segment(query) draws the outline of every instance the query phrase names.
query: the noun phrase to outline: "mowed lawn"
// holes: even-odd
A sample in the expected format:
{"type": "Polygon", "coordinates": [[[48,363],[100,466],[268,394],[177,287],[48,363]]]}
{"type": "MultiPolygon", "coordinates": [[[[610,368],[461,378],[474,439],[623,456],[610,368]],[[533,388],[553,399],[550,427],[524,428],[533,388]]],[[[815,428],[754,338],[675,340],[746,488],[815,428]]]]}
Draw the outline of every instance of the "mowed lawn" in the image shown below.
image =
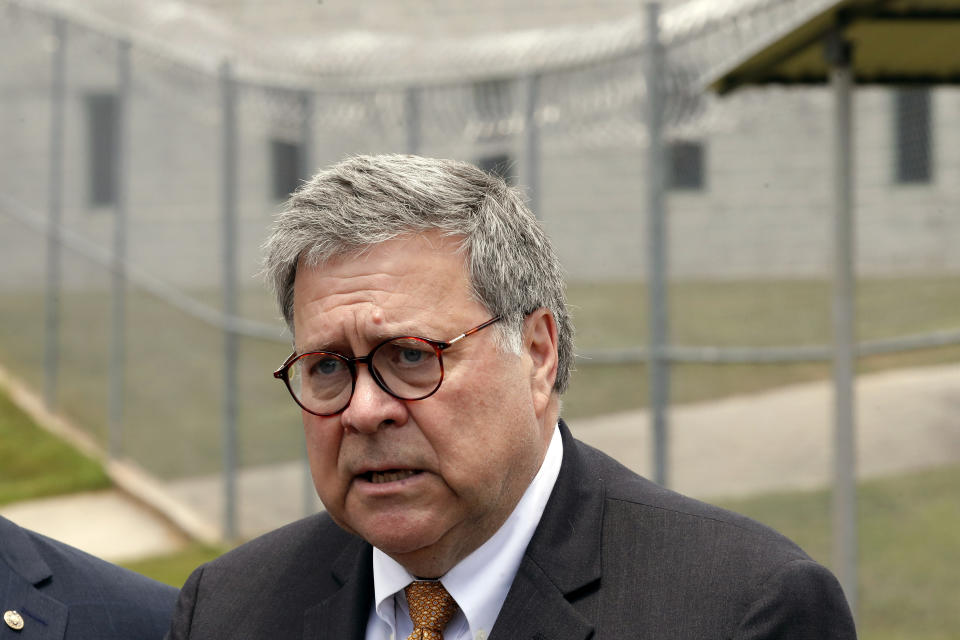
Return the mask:
{"type": "MultiPolygon", "coordinates": [[[[206,324],[132,287],[128,292],[123,451],[162,478],[218,471],[220,465],[224,383],[223,334],[206,324]]],[[[673,344],[696,346],[805,346],[830,343],[830,283],[816,280],[749,281],[673,282],[670,288],[670,331],[673,344]]],[[[298,412],[283,387],[271,374],[291,350],[278,321],[276,339],[241,338],[237,377],[239,456],[243,464],[254,465],[297,459],[301,454],[301,430],[298,412]]],[[[110,321],[109,293],[103,292],[63,292],[62,305],[58,407],[101,442],[106,441],[110,321]]],[[[861,280],[857,300],[859,337],[864,340],[960,329],[960,277],[943,277],[861,280]]],[[[647,338],[645,286],[637,282],[571,284],[568,294],[577,331],[577,350],[643,346],[647,338]]],[[[674,364],[670,384],[672,403],[679,404],[750,393],[800,382],[829,379],[831,366],[826,362],[708,365],[674,364]]],[[[580,360],[564,400],[564,416],[572,419],[644,407],[647,402],[647,380],[645,364],[597,364],[580,360]]],[[[43,386],[43,296],[38,293],[7,293],[0,295],[0,361],[38,390],[43,386]]],[[[946,347],[863,358],[858,362],[860,371],[960,362],[960,344],[946,347]]],[[[240,305],[245,315],[264,321],[279,317],[272,302],[262,289],[244,290],[240,305]]],[[[217,309],[220,304],[216,292],[194,292],[193,298],[217,309]]]]}
{"type": "MultiPolygon", "coordinates": [[[[671,344],[687,346],[798,346],[829,345],[831,340],[830,286],[827,282],[810,280],[778,281],[680,282],[671,284],[669,318],[671,344]]],[[[960,329],[960,277],[861,280],[857,285],[858,339],[869,340],[960,329]]],[[[643,345],[647,342],[646,289],[641,282],[572,285],[569,290],[579,350],[643,345]]],[[[830,379],[831,371],[829,362],[757,364],[673,364],[670,384],[671,400],[675,405],[767,390],[791,384],[830,379]]],[[[645,364],[592,364],[580,360],[572,377],[571,388],[564,400],[564,415],[572,419],[647,406],[648,381],[645,364]]],[[[864,373],[896,368],[960,363],[960,345],[859,358],[858,371],[864,373]]]]}

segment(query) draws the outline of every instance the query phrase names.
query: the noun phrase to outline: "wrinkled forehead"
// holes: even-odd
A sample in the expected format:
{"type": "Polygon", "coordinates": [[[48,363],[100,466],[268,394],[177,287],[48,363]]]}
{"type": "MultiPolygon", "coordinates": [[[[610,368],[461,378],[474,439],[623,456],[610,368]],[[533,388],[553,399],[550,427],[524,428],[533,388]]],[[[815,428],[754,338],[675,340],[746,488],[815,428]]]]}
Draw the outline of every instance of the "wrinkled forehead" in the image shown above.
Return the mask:
{"type": "Polygon", "coordinates": [[[359,309],[365,306],[381,310],[388,317],[402,316],[409,307],[421,312],[443,314],[451,307],[475,306],[475,299],[458,239],[431,234],[401,236],[366,248],[361,252],[350,252],[329,258],[317,266],[310,266],[308,260],[303,260],[294,287],[294,324],[301,327],[308,316],[319,316],[341,308],[359,309]]]}
{"type": "Polygon", "coordinates": [[[413,245],[423,242],[418,250],[434,250],[438,252],[453,252],[459,254],[466,260],[469,253],[467,238],[462,234],[434,227],[420,229],[403,229],[383,232],[376,234],[375,241],[360,241],[356,238],[344,238],[326,239],[305,248],[300,254],[296,262],[295,273],[299,273],[300,269],[323,267],[327,262],[359,259],[385,245],[413,245]]]}

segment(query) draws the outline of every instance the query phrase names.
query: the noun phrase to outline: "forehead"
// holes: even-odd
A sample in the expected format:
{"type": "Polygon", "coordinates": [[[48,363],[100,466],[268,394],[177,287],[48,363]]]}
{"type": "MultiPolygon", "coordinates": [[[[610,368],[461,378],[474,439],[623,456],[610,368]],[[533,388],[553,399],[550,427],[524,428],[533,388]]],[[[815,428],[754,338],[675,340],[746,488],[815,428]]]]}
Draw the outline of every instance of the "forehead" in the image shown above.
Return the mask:
{"type": "Polygon", "coordinates": [[[402,236],[370,247],[362,252],[338,256],[316,267],[301,264],[298,268],[294,289],[294,320],[298,341],[302,337],[301,328],[320,322],[339,322],[350,316],[354,321],[393,326],[409,321],[422,321],[425,316],[439,321],[454,312],[477,303],[473,300],[464,255],[459,249],[461,239],[442,236],[438,231],[421,234],[402,236]]]}

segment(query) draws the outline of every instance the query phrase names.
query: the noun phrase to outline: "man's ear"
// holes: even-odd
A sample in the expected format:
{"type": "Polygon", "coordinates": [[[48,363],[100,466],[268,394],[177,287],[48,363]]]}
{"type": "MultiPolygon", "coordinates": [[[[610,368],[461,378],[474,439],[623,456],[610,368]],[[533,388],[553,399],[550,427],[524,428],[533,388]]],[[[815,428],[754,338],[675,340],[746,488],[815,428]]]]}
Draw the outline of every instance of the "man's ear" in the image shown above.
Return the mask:
{"type": "Polygon", "coordinates": [[[535,410],[538,417],[542,417],[551,399],[558,366],[558,340],[556,323],[551,313],[547,308],[541,307],[527,315],[524,321],[523,346],[525,353],[530,357],[531,363],[530,378],[535,410]]]}

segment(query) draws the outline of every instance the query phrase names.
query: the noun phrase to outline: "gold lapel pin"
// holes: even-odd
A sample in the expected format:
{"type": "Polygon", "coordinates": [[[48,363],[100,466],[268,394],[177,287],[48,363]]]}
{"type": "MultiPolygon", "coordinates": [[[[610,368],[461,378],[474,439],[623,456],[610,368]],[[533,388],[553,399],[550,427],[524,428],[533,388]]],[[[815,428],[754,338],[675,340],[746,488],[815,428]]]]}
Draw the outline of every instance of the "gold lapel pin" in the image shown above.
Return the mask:
{"type": "Polygon", "coordinates": [[[15,610],[8,610],[3,615],[4,622],[12,629],[16,631],[21,631],[24,627],[24,621],[22,616],[15,610]]]}

